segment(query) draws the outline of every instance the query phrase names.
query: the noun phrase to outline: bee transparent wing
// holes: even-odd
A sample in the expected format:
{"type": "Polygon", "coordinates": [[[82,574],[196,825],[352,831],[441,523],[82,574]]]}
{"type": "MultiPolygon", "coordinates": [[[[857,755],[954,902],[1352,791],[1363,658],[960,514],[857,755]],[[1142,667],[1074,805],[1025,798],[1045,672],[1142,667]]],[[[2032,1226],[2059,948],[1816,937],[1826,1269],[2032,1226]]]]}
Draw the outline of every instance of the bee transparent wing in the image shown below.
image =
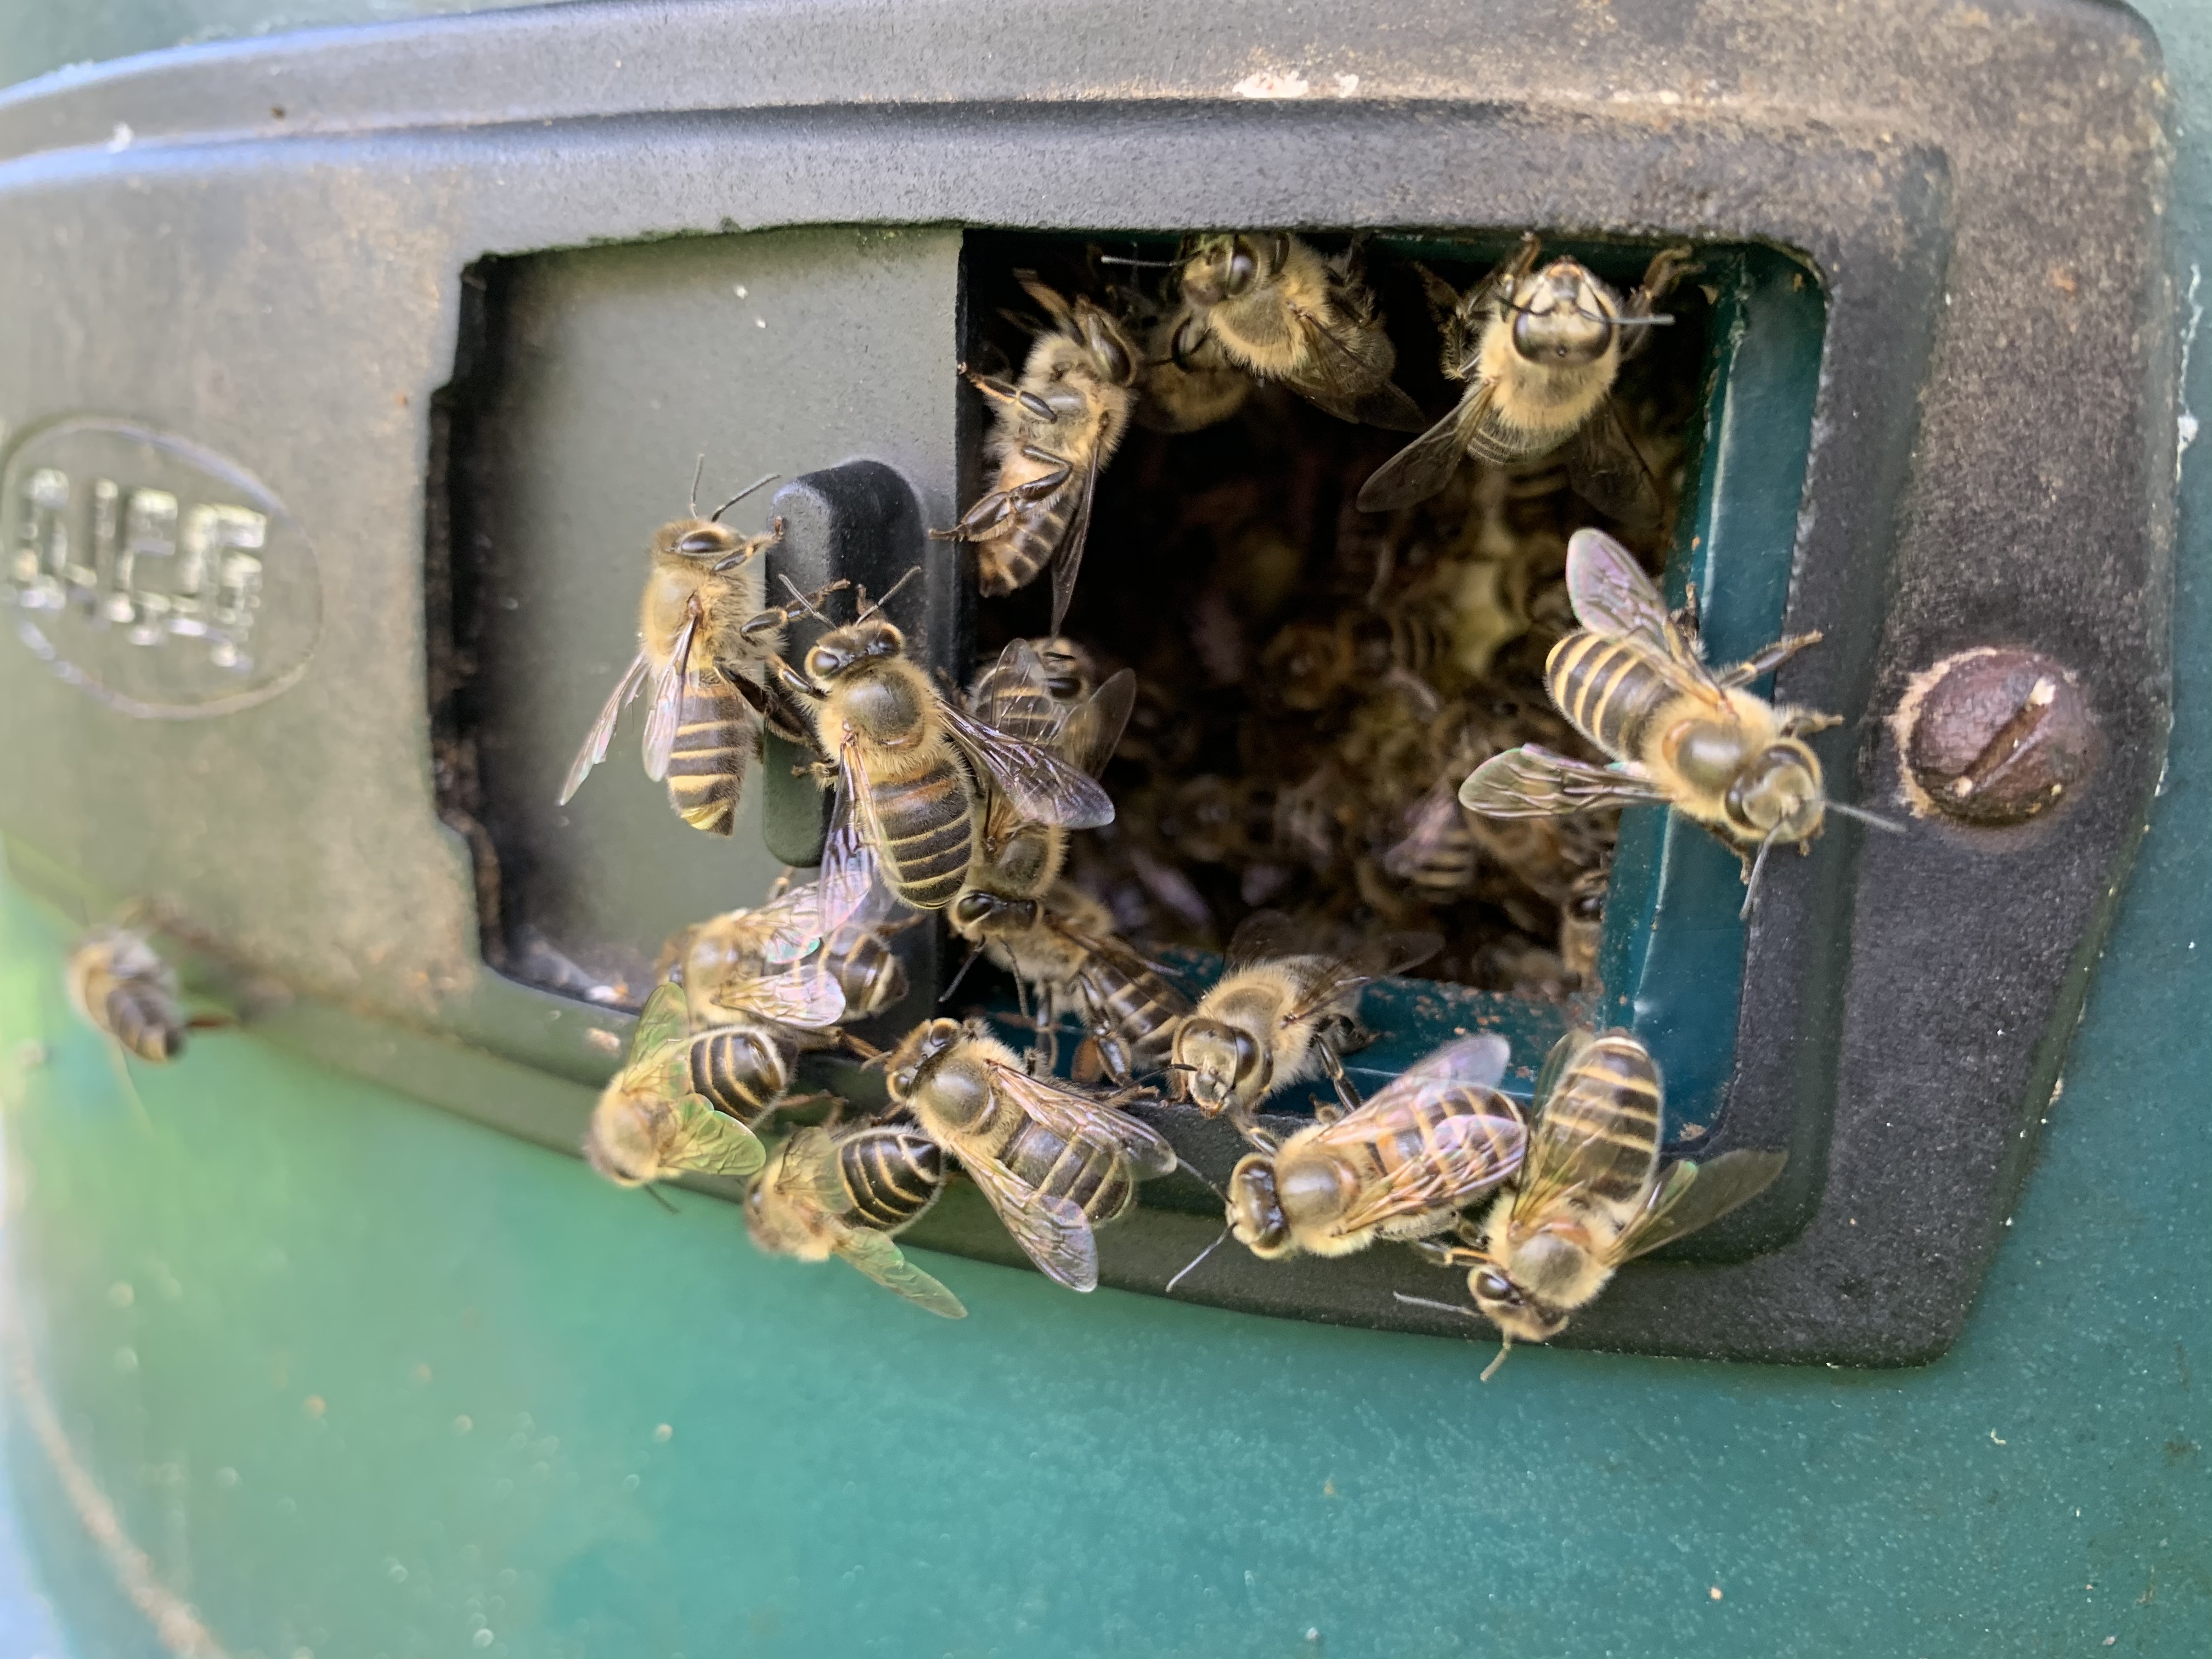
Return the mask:
{"type": "Polygon", "coordinates": [[[1097,1262],[1095,1235],[1079,1206],[1067,1199],[1041,1194],[987,1159],[978,1158],[963,1164],[1014,1241],[1043,1273],[1072,1290],[1086,1292],[1097,1288],[1097,1262]]]}
{"type": "Polygon", "coordinates": [[[958,1298],[936,1279],[908,1261],[891,1237],[866,1228],[849,1230],[834,1248],[836,1254],[867,1278],[945,1318],[965,1318],[967,1310],[958,1298]]]}
{"type": "Polygon", "coordinates": [[[1506,1039],[1494,1033],[1479,1033],[1444,1044],[1421,1058],[1370,1099],[1370,1104],[1390,1103],[1403,1088],[1408,1099],[1426,1092],[1432,1085],[1467,1090],[1494,1090],[1504,1077],[1510,1060],[1510,1046],[1506,1039]]]}
{"type": "Polygon", "coordinates": [[[1286,1025],[1307,1018],[1357,985],[1402,972],[1428,959],[1443,947],[1442,935],[1425,931],[1387,933],[1331,962],[1308,992],[1281,1017],[1286,1025]]]}
{"type": "Polygon", "coordinates": [[[1006,737],[1044,746],[1056,742],[1068,718],[1068,710],[1051,699],[1044,665],[1029,641],[1018,639],[1007,643],[993,668],[978,679],[969,700],[969,711],[977,721],[1006,737]]]}
{"type": "Polygon", "coordinates": [[[669,662],[654,681],[643,738],[644,765],[647,776],[657,782],[665,780],[680,724],[690,656],[701,614],[696,595],[675,637],[669,662]]]}
{"type": "Polygon", "coordinates": [[[1623,1236],[1617,1254],[1620,1261],[1638,1256],[1705,1226],[1757,1195],[1778,1177],[1787,1160],[1786,1153],[1740,1150],[1725,1153],[1700,1166],[1686,1160],[1672,1165],[1657,1185],[1644,1215],[1623,1236]]]}
{"type": "Polygon", "coordinates": [[[656,986],[641,1010],[629,1051],[634,1059],[644,1059],[683,1039],[690,1030],[688,1002],[684,988],[665,981],[656,986]]]}
{"type": "Polygon", "coordinates": [[[637,695],[650,671],[649,659],[641,650],[632,660],[606,700],[567,774],[557,804],[565,805],[571,800],[591,770],[605,759],[623,707],[637,695]]]}
{"type": "Polygon", "coordinates": [[[1121,669],[1101,684],[1087,701],[1070,714],[1062,729],[1061,744],[1069,761],[1085,774],[1096,777],[1112,757],[1133,711],[1138,685],[1133,671],[1121,669]]]}
{"type": "Polygon", "coordinates": [[[1402,879],[1407,878],[1430,861],[1434,852],[1462,829],[1462,811],[1455,788],[1448,779],[1440,781],[1411,810],[1405,833],[1382,853],[1381,862],[1385,872],[1402,879]]]}
{"type": "Polygon", "coordinates": [[[1656,1127],[1651,1139],[1624,1140],[1610,1132],[1606,1115],[1586,1111],[1565,1115],[1554,1109],[1562,1095],[1572,1090],[1595,1039],[1587,1031],[1575,1029],[1556,1043],[1539,1079],[1533,1131],[1515,1207],[1516,1217],[1531,1217],[1551,1208],[1577,1186],[1602,1190],[1637,1188],[1652,1181],[1659,1153],[1656,1127]]]}
{"type": "Polygon", "coordinates": [[[1577,620],[1593,633],[1632,642],[1671,670],[1675,679],[1718,702],[1723,695],[1699,656],[1675,624],[1658,590],[1631,552],[1603,531],[1585,527],[1570,537],[1565,570],[1566,586],[1577,620]]]}
{"type": "Polygon", "coordinates": [[[1073,1146],[1078,1143],[1107,1151],[1125,1161],[1136,1179],[1154,1178],[1176,1168],[1176,1155],[1167,1141],[1151,1127],[1070,1085],[994,1061],[988,1064],[993,1087],[1073,1146]]]}
{"type": "Polygon", "coordinates": [[[1449,482],[1467,453],[1470,438],[1483,418],[1492,393],[1486,383],[1469,390],[1457,407],[1380,466],[1362,485],[1356,506],[1364,512],[1383,512],[1415,504],[1439,493],[1449,482]]]}
{"type": "Polygon", "coordinates": [[[824,842],[821,880],[823,886],[842,896],[857,890],[864,896],[875,883],[878,868],[877,855],[881,833],[864,770],[859,763],[854,742],[848,732],[841,748],[836,798],[824,842]]]}
{"type": "Polygon", "coordinates": [[[1046,749],[1003,737],[942,700],[939,709],[953,738],[988,775],[991,786],[1003,793],[1015,810],[1031,821],[1073,829],[1095,828],[1114,821],[1114,803],[1097,782],[1046,749]]]}
{"type": "Polygon", "coordinates": [[[1401,1162],[1383,1181],[1366,1189],[1360,1200],[1333,1224],[1339,1232],[1356,1232],[1405,1215],[1460,1208],[1512,1176],[1520,1168],[1526,1146],[1526,1129],[1519,1117],[1508,1112],[1462,1113],[1448,1118],[1431,1130],[1428,1154],[1401,1162]]]}
{"type": "Polygon", "coordinates": [[[834,1025],[845,1017],[847,1001],[838,981],[816,965],[767,976],[742,980],[719,988],[714,998],[717,1006],[749,1012],[783,1024],[816,1030],[834,1025]]]}
{"type": "Polygon", "coordinates": [[[1610,517],[1638,530],[1655,527],[1662,514],[1662,489],[1626,428],[1618,405],[1609,395],[1567,443],[1565,459],[1569,483],[1586,501],[1610,517]]]}
{"type": "Polygon", "coordinates": [[[822,917],[822,888],[819,881],[795,885],[752,911],[750,920],[761,939],[760,954],[766,963],[781,963],[796,961],[811,954],[822,943],[828,932],[822,917]]]}
{"type": "Polygon", "coordinates": [[[717,1110],[703,1097],[690,1093],[674,1101],[679,1124],[661,1161],[667,1168],[720,1176],[744,1177],[760,1170],[766,1160],[765,1147],[749,1127],[717,1110]]]}
{"type": "Polygon", "coordinates": [[[1305,953],[1308,943],[1304,931],[1291,917],[1276,909],[1261,909],[1251,912],[1235,931],[1227,946],[1226,963],[1230,969],[1279,957],[1305,953]]]}
{"type": "Polygon", "coordinates": [[[1050,633],[1056,636],[1061,633],[1064,619],[1071,605],[1085,547],[1100,461],[1100,443],[1093,441],[1085,463],[1079,500],[1053,560],[1050,633]]]}
{"type": "Polygon", "coordinates": [[[1457,800],[1468,810],[1490,817],[1510,818],[1555,817],[1611,807],[1666,803],[1667,796],[1656,785],[1635,775],[1571,759],[1532,744],[1503,752],[1481,764],[1461,786],[1457,800]]]}
{"type": "Polygon", "coordinates": [[[1291,353],[1293,367],[1279,376],[1286,385],[1332,416],[1355,423],[1364,422],[1393,430],[1419,432],[1427,421],[1412,398],[1387,378],[1378,378],[1375,366],[1343,337],[1328,319],[1295,306],[1287,309],[1305,349],[1291,353]]]}

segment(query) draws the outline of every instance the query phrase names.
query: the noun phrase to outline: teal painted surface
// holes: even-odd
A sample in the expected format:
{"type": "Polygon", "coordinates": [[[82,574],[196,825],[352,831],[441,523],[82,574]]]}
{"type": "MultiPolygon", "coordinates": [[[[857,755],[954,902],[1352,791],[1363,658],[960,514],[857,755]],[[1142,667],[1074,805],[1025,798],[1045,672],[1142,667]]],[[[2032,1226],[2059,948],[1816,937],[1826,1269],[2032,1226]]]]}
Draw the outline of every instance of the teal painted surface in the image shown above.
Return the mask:
{"type": "MultiPolygon", "coordinates": [[[[0,941],[0,1092],[7,1132],[9,1278],[27,1355],[75,1456],[166,1588],[191,1601],[230,1654],[609,1656],[2200,1656],[2212,1638],[2212,1251],[2203,1231],[2212,1135],[2203,1097],[2212,950],[2212,487],[2203,443],[2188,458],[2178,627],[2178,721],[2170,774],[2015,1224],[1961,1343],[1935,1367],[1892,1374],[1732,1367],[1522,1350],[1487,1388],[1474,1381],[1486,1349],[1259,1320],[1105,1292],[1081,1300],[1030,1275],[930,1257],[974,1315],[950,1326],[902,1308],[849,1273],[759,1260],[729,1208],[686,1198],[678,1218],[595,1183],[580,1166],[234,1038],[210,1038],[180,1070],[138,1073],[143,1120],[59,1006],[53,938],[11,901],[0,941]],[[25,1038],[52,1045],[46,1064],[23,1070],[25,1038]]],[[[161,1651],[70,1510],[18,1406],[6,1428],[11,1492],[42,1583],[81,1656],[161,1651]]],[[[2152,5],[2185,112],[2212,112],[2212,20],[2194,0],[2152,5]]],[[[2184,264],[2212,267],[2212,147],[2188,130],[2178,184],[2184,264]]],[[[2193,406],[2212,412],[2212,346],[2200,341],[2189,375],[2193,406]]]]}

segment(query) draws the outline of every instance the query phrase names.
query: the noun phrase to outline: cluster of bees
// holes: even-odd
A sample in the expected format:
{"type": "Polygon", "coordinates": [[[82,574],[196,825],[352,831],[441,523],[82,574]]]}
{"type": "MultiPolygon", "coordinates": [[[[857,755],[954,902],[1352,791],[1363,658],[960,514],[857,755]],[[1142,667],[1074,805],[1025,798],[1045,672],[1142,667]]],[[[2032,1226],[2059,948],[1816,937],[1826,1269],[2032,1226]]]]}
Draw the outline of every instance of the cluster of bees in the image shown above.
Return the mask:
{"type": "MultiPolygon", "coordinates": [[[[1345,1072],[1369,982],[1441,958],[1454,977],[1561,984],[1589,975],[1613,808],[1652,803],[1686,814],[1743,855],[1749,890],[1774,846],[1809,842],[1830,806],[1807,734],[1825,717],[1768,704],[1745,688],[1814,636],[1785,640],[1741,665],[1707,666],[1691,612],[1669,611],[1630,547],[1594,526],[1555,536],[1551,520],[1593,511],[1632,538],[1661,522],[1665,493],[1613,390],[1688,258],[1667,249],[1627,295],[1531,238],[1464,295],[1422,271],[1457,404],[1433,424],[1393,379],[1397,354],[1355,246],[1333,256],[1281,233],[1206,235],[1186,246],[1155,291],[1100,281],[1097,298],[1015,274],[1038,310],[1018,372],[963,371],[991,415],[986,489],[941,538],[972,546],[981,593],[1003,600],[1050,574],[1048,630],[1006,641],[963,689],[933,681],[877,596],[768,588],[763,556],[783,527],[746,537],[694,507],[654,538],[635,658],[585,740],[562,800],[604,759],[625,704],[645,695],[644,766],[687,823],[726,836],[764,731],[805,746],[833,802],[818,874],[672,938],[624,1065],[596,1106],[584,1150],[595,1170],[626,1187],[696,1172],[744,1180],[750,1232],[767,1251],[817,1261],[833,1255],[936,1313],[958,1317],[960,1303],[895,1243],[961,1169],[1041,1271],[1076,1291],[1097,1283],[1096,1235],[1179,1158],[1133,1106],[1166,1096],[1234,1125],[1251,1149],[1226,1176],[1224,1231],[1261,1258],[1344,1255],[1391,1239],[1467,1272],[1473,1305],[1513,1340],[1548,1340],[1632,1257],[1708,1223],[1766,1187],[1783,1156],[1751,1151],[1662,1166],[1661,1079],[1632,1033],[1571,1031],[1549,1056],[1527,1114],[1498,1089],[1510,1056],[1494,1035],[1449,1042],[1364,1100],[1345,1072]],[[1337,516],[1386,528],[1358,537],[1361,582],[1275,606],[1263,640],[1199,616],[1179,642],[1153,606],[1123,665],[1066,630],[1089,541],[1103,474],[1133,423],[1191,434],[1287,396],[1341,423],[1421,434],[1367,474],[1337,516]],[[935,918],[1014,986],[1021,1053],[982,1018],[924,1019],[884,1049],[848,1030],[907,994],[893,936],[935,918]],[[1407,526],[1441,500],[1469,532],[1558,544],[1498,592],[1407,526]],[[1509,971],[1418,927],[1457,902],[1492,905],[1553,967],[1509,971]],[[1246,684],[1237,777],[1193,770],[1205,723],[1187,714],[1208,680],[1246,684]],[[883,1072],[884,1110],[795,1092],[805,1054],[835,1049],[883,1072]],[[1152,956],[1164,916],[1202,944],[1228,933],[1225,967],[1199,995],[1152,956]],[[1329,1091],[1310,1126],[1279,1137],[1261,1106],[1310,1083],[1329,1091]],[[825,629],[794,665],[784,657],[784,629],[804,616],[825,629]],[[1218,675],[1207,653],[1250,658],[1218,675]]],[[[71,968],[77,1006],[146,1059],[145,966],[106,935],[71,968]]],[[[1239,567],[1253,587],[1298,586],[1261,546],[1239,567]]]]}

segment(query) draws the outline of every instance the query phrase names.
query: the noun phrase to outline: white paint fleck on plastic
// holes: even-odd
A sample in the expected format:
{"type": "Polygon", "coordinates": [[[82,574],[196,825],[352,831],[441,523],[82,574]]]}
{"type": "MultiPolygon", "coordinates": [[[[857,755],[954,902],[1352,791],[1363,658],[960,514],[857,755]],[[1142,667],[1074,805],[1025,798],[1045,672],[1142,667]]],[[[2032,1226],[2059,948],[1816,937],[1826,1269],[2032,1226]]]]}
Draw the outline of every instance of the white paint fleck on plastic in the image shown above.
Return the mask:
{"type": "Polygon", "coordinates": [[[1312,88],[1302,72],[1296,70],[1256,70],[1235,84],[1231,90],[1237,95],[1250,99],[1295,99],[1305,97],[1312,88]]]}
{"type": "Polygon", "coordinates": [[[2199,433],[2200,422],[2187,404],[2188,379],[2193,344],[2204,314],[2204,307],[2199,298],[2202,278],[2201,265],[2192,261],[2185,299],[2189,313],[2182,339],[2178,386],[2179,410],[2177,426],[2176,481],[2179,482],[2183,461],[2199,433]]]}

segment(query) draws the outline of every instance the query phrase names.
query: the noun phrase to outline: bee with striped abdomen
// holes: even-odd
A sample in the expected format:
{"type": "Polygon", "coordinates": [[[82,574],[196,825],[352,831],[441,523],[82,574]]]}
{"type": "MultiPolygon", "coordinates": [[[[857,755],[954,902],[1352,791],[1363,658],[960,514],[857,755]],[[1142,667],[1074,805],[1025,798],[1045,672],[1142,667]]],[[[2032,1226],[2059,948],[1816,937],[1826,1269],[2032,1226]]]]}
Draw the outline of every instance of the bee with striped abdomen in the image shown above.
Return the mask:
{"type": "Polygon", "coordinates": [[[1294,1134],[1274,1153],[1248,1153],[1231,1173],[1227,1200],[1230,1231],[1257,1256],[1268,1261],[1301,1254],[1334,1257],[1355,1253],[1376,1241],[1425,1238],[1452,1230],[1465,1206],[1518,1170],[1525,1132],[1518,1110],[1497,1089],[1509,1055],[1504,1038],[1483,1034],[1447,1044],[1404,1072],[1355,1112],[1330,1115],[1294,1134]]]}
{"type": "Polygon", "coordinates": [[[1168,332],[1170,356],[1176,363],[1211,367],[1207,349],[1260,380],[1279,380],[1312,404],[1342,420],[1408,431],[1419,429],[1423,418],[1418,405],[1391,381],[1395,353],[1361,270],[1357,247],[1328,259],[1297,236],[1279,231],[1202,236],[1177,270],[1182,310],[1168,332]]]}
{"type": "Polygon", "coordinates": [[[913,912],[895,921],[887,914],[900,908],[880,887],[860,887],[848,871],[838,880],[790,884],[787,872],[762,905],[724,913],[677,933],[663,945],[659,967],[663,976],[686,987],[694,1018],[707,1018],[724,984],[761,977],[775,967],[820,953],[817,968],[835,981],[843,995],[844,1018],[866,1019],[896,1002],[908,990],[904,968],[889,945],[886,938],[920,920],[913,912]]]}
{"type": "Polygon", "coordinates": [[[1231,941],[1225,974],[1173,1031],[1171,1063],[1181,1097],[1194,1102],[1207,1117],[1226,1113],[1245,1138],[1267,1151],[1273,1146],[1252,1115],[1261,1099],[1297,1083],[1325,1074],[1347,1110],[1362,1104],[1344,1073],[1340,1055],[1363,1036],[1356,1018],[1361,990],[1369,981],[1413,966],[1436,952],[1443,942],[1435,933],[1388,934],[1346,956],[1310,953],[1297,949],[1295,923],[1279,912],[1261,910],[1248,917],[1231,941]]]}
{"type": "Polygon", "coordinates": [[[940,696],[923,671],[904,654],[904,635],[882,614],[889,592],[846,625],[828,631],[805,653],[803,676],[779,663],[778,679],[787,690],[811,703],[823,771],[836,780],[838,799],[823,854],[823,880],[864,884],[878,875],[896,899],[918,910],[941,909],[959,893],[979,843],[980,801],[970,762],[988,787],[1024,818],[1063,829],[1088,828],[1112,822],[1113,804],[1096,782],[1045,748],[993,731],[940,696]]]}
{"type": "Polygon", "coordinates": [[[188,1031],[227,1026],[234,1023],[228,1015],[187,1015],[175,971],[140,929],[105,925],[86,933],[73,946],[64,963],[64,986],[70,1006],[86,1023],[140,1060],[165,1064],[183,1054],[188,1031]]]}
{"type": "Polygon", "coordinates": [[[1432,305],[1444,319],[1443,371],[1468,386],[1457,408],[1377,470],[1361,488],[1357,504],[1364,511],[1383,511],[1419,502],[1441,491],[1466,456],[1502,464],[1535,460],[1565,446],[1568,477],[1577,491],[1601,510],[1632,523],[1656,521],[1661,508],[1659,488],[1625,429],[1611,394],[1623,362],[1640,347],[1650,325],[1673,321],[1652,308],[1687,267],[1688,250],[1668,248],[1654,256],[1640,284],[1625,301],[1574,258],[1559,258],[1536,270],[1540,240],[1531,233],[1513,258],[1462,296],[1425,270],[1432,305]]]}
{"type": "Polygon", "coordinates": [[[759,747],[764,697],[760,672],[781,647],[775,612],[764,612],[764,585],[757,557],[782,537],[780,520],[766,534],[744,538],[720,522],[721,514],[770,479],[764,477],[702,519],[694,500],[691,517],[664,525],[653,538],[649,574],[641,599],[637,653],[608,697],[564,781],[559,804],[568,804],[594,766],[604,760],[623,706],[649,685],[650,694],[643,744],[644,770],[655,781],[665,780],[672,806],[686,822],[711,834],[730,835],[747,767],[759,747]]]}
{"type": "Polygon", "coordinates": [[[876,1282],[945,1318],[965,1317],[964,1305],[940,1282],[906,1260],[892,1236],[920,1218],[937,1199],[946,1171],[943,1152],[933,1139],[909,1126],[866,1125],[847,1128],[803,1127],[779,1145],[748,1190],[744,1207],[748,1232],[757,1247],[769,1253],[815,1262],[836,1255],[876,1282]]]}
{"type": "Polygon", "coordinates": [[[929,532],[933,538],[976,545],[980,592],[988,598],[1005,595],[1027,585],[1049,563],[1053,570],[1052,634],[1059,634],[1080,567],[1097,477],[1111,459],[1129,423],[1139,363],[1138,349],[1116,319],[1085,297],[1067,300],[1027,273],[1017,273],[1024,288],[1051,319],[1035,338],[1018,383],[962,370],[994,407],[994,423],[985,449],[997,483],[950,530],[929,532]]]}
{"type": "Polygon", "coordinates": [[[1427,1246],[1432,1259],[1469,1269],[1468,1285],[1476,1307],[1498,1327],[1506,1339],[1499,1362],[1515,1340],[1548,1342],[1601,1293],[1621,1264],[1713,1222],[1763,1191],[1781,1173],[1787,1154],[1738,1150],[1701,1165],[1685,1160],[1660,1169],[1662,1094],[1656,1066],[1643,1043],[1629,1031],[1614,1030],[1598,1035],[1572,1030],[1553,1048],[1538,1082],[1526,1155],[1517,1181],[1495,1200],[1480,1226],[1478,1245],[1427,1246]]]}
{"type": "Polygon", "coordinates": [[[1493,817],[1547,817],[1640,804],[1670,805],[1714,833],[1742,858],[1748,915],[1764,856],[1778,842],[1795,842],[1804,851],[1831,810],[1891,830],[1888,822],[1825,798],[1820,763],[1802,738],[1838,722],[1835,717],[1771,704],[1742,689],[1820,637],[1817,633],[1784,638],[1748,659],[1716,673],[1704,664],[1692,627],[1673,615],[1628,550],[1601,532],[1584,528],[1570,540],[1566,580],[1582,629],[1561,640],[1550,653],[1545,674],[1553,701],[1579,732],[1615,760],[1611,769],[1590,765],[1529,744],[1493,757],[1467,778],[1459,798],[1470,811],[1493,817]]]}
{"type": "Polygon", "coordinates": [[[886,1059],[886,1079],[891,1099],[958,1160],[988,1200],[1012,1237],[1046,1275],[1073,1289],[1088,1292],[1098,1281],[1094,1227],[1118,1218],[1134,1204],[1138,1182],[1170,1172],[1176,1165],[1176,1153],[1154,1130],[1114,1109],[1122,1096],[1100,1097],[1049,1078],[1031,1075],[1012,1052],[976,1026],[940,1018],[915,1027],[886,1059]]]}

